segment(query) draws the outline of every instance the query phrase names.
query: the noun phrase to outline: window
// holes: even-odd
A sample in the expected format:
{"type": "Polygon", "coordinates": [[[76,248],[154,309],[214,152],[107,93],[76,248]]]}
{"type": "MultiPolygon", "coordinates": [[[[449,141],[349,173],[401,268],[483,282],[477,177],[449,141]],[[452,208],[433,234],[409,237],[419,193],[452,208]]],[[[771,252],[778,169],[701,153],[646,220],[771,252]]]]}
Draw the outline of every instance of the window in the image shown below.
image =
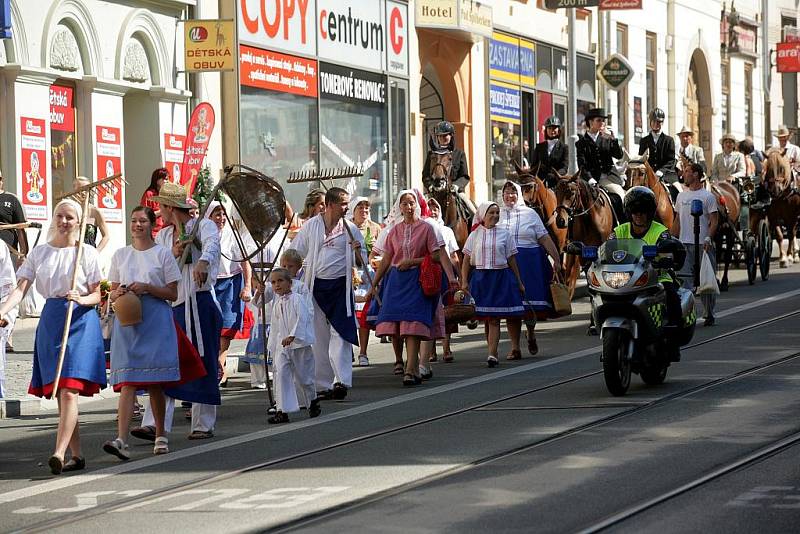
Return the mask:
{"type": "MultiPolygon", "coordinates": [[[[616,131],[617,135],[621,140],[621,146],[627,146],[628,134],[628,107],[627,109],[628,98],[627,85],[617,92],[617,118],[616,131]]],[[[628,56],[628,29],[626,25],[622,24],[617,24],[616,31],[616,52],[626,57],[628,56]]]]}
{"type": "Polygon", "coordinates": [[[657,35],[649,32],[646,35],[646,47],[645,51],[646,59],[646,112],[648,113],[658,105],[657,100],[657,35]]]}
{"type": "Polygon", "coordinates": [[[721,65],[721,77],[722,99],[722,132],[725,133],[729,132],[730,124],[730,66],[729,59],[723,58],[721,65]]]}
{"type": "Polygon", "coordinates": [[[745,104],[745,134],[749,136],[753,136],[752,125],[752,89],[753,81],[752,77],[753,71],[753,65],[750,63],[745,63],[744,68],[745,99],[744,106],[745,104]]]}

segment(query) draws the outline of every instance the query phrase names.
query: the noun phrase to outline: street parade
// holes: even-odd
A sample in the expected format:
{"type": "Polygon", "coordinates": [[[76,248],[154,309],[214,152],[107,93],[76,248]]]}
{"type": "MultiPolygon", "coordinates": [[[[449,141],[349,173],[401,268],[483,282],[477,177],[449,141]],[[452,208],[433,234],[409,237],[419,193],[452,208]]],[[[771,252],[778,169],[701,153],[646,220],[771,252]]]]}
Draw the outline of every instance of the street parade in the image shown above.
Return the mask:
{"type": "Polygon", "coordinates": [[[0,532],[110,530],[277,532],[295,531],[528,532],[795,532],[800,521],[798,386],[800,370],[798,223],[800,219],[799,11],[791,1],[702,2],[692,9],[672,0],[511,1],[362,0],[141,2],[58,0],[0,0],[0,239],[0,415],[0,532]]]}

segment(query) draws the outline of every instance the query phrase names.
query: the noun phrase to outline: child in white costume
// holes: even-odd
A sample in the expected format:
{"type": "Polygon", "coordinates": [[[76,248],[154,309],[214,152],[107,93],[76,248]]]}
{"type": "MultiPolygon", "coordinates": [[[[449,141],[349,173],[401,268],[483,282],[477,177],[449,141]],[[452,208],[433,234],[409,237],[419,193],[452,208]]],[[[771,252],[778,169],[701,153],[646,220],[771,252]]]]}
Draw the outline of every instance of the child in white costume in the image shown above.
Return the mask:
{"type": "Polygon", "coordinates": [[[300,408],[294,383],[302,385],[304,404],[309,407],[309,417],[317,417],[321,411],[315,390],[314,357],[311,346],[314,342],[313,322],[308,297],[293,291],[291,274],[286,269],[276,269],[271,273],[270,282],[275,294],[272,311],[272,318],[268,340],[268,349],[273,358],[274,366],[275,389],[278,412],[267,420],[273,424],[289,422],[288,412],[298,412],[300,408]]]}
{"type": "MultiPolygon", "coordinates": [[[[0,301],[5,301],[16,286],[16,279],[13,262],[12,263],[8,247],[0,245],[0,301]]],[[[17,313],[17,308],[13,308],[7,315],[8,324],[5,328],[0,328],[0,400],[6,396],[5,383],[6,343],[9,335],[13,330],[14,323],[17,313]]]]}

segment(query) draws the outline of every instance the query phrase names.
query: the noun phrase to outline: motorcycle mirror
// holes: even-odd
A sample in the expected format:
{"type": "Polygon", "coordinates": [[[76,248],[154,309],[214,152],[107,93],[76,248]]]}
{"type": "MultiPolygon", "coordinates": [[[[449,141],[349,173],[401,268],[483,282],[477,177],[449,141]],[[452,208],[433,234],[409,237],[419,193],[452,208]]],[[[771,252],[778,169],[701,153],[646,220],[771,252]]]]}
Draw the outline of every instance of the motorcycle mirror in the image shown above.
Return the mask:
{"type": "Polygon", "coordinates": [[[582,256],[582,251],[584,247],[582,242],[576,241],[572,241],[566,245],[565,250],[566,254],[577,256],[582,256]]]}
{"type": "Polygon", "coordinates": [[[593,261],[597,260],[598,256],[598,247],[594,246],[585,246],[582,248],[581,255],[582,259],[586,261],[593,261]]]}
{"type": "Polygon", "coordinates": [[[658,247],[655,245],[644,245],[642,248],[642,252],[643,256],[646,260],[651,261],[657,256],[658,252],[658,247]]]}
{"type": "Polygon", "coordinates": [[[703,204],[702,200],[698,199],[693,199],[691,205],[691,215],[697,217],[701,216],[703,213],[703,204]]]}

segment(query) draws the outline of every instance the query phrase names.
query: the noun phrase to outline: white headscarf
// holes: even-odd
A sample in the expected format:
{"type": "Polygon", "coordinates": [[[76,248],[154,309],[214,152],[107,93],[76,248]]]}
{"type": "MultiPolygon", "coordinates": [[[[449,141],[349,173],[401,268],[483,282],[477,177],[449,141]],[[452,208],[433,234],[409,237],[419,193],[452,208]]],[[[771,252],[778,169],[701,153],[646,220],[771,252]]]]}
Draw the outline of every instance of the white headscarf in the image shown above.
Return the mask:
{"type": "Polygon", "coordinates": [[[520,185],[514,182],[509,180],[503,186],[500,190],[499,195],[500,196],[498,204],[499,207],[512,210],[517,208],[524,207],[525,203],[521,189],[520,185]],[[509,184],[513,186],[517,193],[517,200],[513,206],[508,206],[505,202],[503,198],[504,192],[506,188],[509,184]]]}
{"type": "Polygon", "coordinates": [[[353,197],[348,205],[348,211],[347,218],[350,220],[354,220],[354,216],[355,210],[358,205],[363,202],[370,204],[369,198],[362,196],[357,196],[353,197]]]}
{"type": "Polygon", "coordinates": [[[224,207],[219,201],[213,200],[215,201],[210,202],[205,212],[205,218],[211,219],[211,217],[215,209],[219,207],[224,207]]]}
{"type": "MultiPolygon", "coordinates": [[[[500,206],[494,202],[483,202],[477,209],[477,211],[473,219],[473,224],[472,233],[479,233],[487,231],[487,229],[483,224],[487,211],[493,206],[500,206]]],[[[473,248],[470,261],[473,266],[482,264],[484,251],[482,245],[483,241],[480,235],[476,235],[473,242],[475,245],[473,248]]]]}
{"type": "Polygon", "coordinates": [[[496,206],[500,207],[498,203],[489,201],[490,202],[484,202],[477,207],[477,211],[473,218],[473,231],[478,227],[482,227],[486,213],[491,206],[496,206]]]}
{"type": "MultiPolygon", "coordinates": [[[[61,206],[67,206],[71,208],[76,212],[78,221],[81,221],[83,212],[82,207],[79,203],[74,200],[68,198],[60,201],[55,207],[53,211],[54,214],[61,206]]],[[[58,230],[56,221],[52,220],[47,232],[47,243],[51,244],[58,234],[58,230]]],[[[80,236],[80,223],[73,230],[69,237],[70,237],[69,242],[77,242],[80,236]]]]}
{"type": "Polygon", "coordinates": [[[431,219],[440,225],[444,225],[444,222],[442,214],[443,209],[439,202],[433,197],[429,197],[427,200],[429,208],[434,203],[439,209],[439,216],[434,218],[432,215],[431,219]]]}

